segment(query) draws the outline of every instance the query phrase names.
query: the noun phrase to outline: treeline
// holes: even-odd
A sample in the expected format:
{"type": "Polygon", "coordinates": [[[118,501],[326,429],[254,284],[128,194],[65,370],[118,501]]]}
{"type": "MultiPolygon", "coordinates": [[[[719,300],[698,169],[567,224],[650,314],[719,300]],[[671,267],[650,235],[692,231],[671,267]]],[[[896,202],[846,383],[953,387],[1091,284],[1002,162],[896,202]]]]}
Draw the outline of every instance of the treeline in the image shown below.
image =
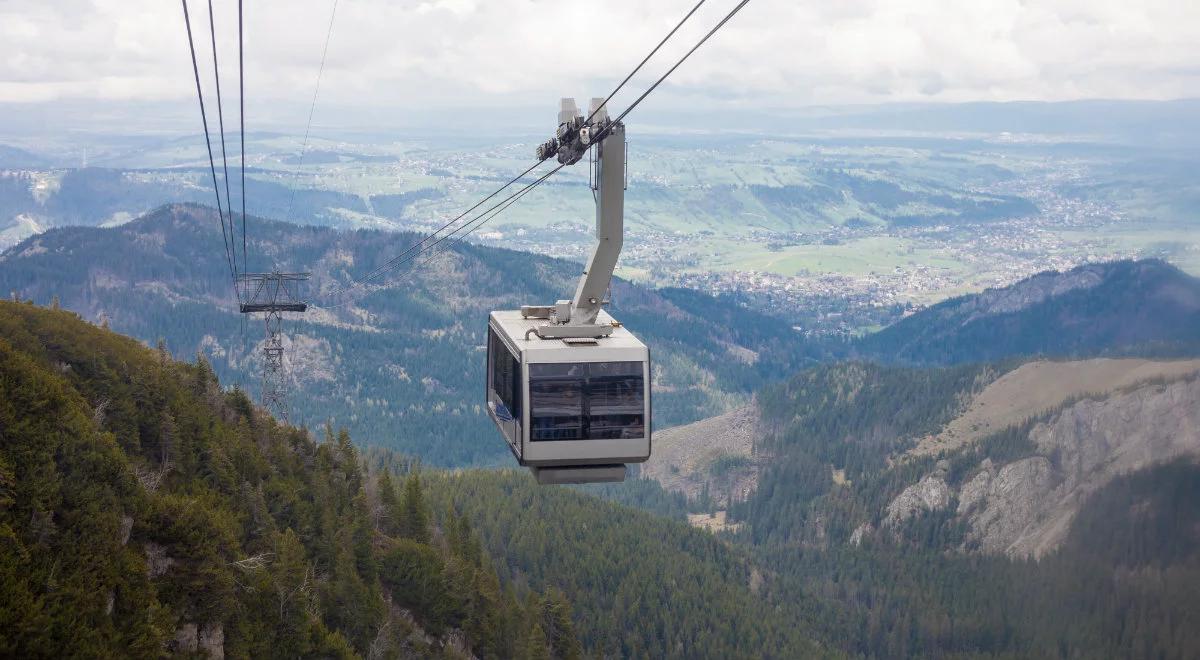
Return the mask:
{"type": "MultiPolygon", "coordinates": [[[[770,602],[790,603],[802,592],[812,600],[807,619],[824,640],[852,654],[870,657],[945,657],[980,658],[1051,657],[1195,658],[1200,650],[1200,532],[1200,465],[1185,459],[1120,478],[1088,500],[1078,514],[1061,549],[1037,561],[954,553],[921,544],[918,529],[909,530],[904,542],[885,535],[855,546],[820,549],[775,545],[759,549],[758,561],[779,571],[765,593],[770,602]]],[[[928,514],[912,525],[934,530],[945,515],[928,514]]]]}
{"type": "Polygon", "coordinates": [[[327,431],[318,443],[305,430],[279,425],[254,407],[242,391],[223,391],[206,360],[187,364],[85,322],[71,313],[0,301],[0,654],[8,657],[95,656],[150,657],[220,648],[228,657],[579,657],[568,601],[557,591],[537,592],[502,581],[476,535],[463,518],[433,516],[417,473],[396,484],[388,471],[371,478],[347,433],[327,431]]]}
{"type": "Polygon", "coordinates": [[[488,553],[505,559],[496,568],[501,577],[540,591],[553,584],[575,605],[577,629],[585,648],[603,657],[716,658],[775,658],[820,657],[837,653],[814,644],[802,613],[805,599],[772,605],[760,598],[765,584],[774,577],[758,569],[747,554],[708,533],[564,488],[540,486],[524,471],[471,471],[428,474],[431,509],[470,520],[488,553]]]}
{"type": "Polygon", "coordinates": [[[889,498],[904,488],[912,475],[928,468],[927,461],[914,461],[893,470],[888,458],[908,448],[920,436],[935,432],[961,412],[972,396],[1008,369],[1008,365],[970,365],[937,369],[921,369],[852,362],[818,366],[800,372],[787,381],[763,388],[756,397],[766,435],[758,442],[754,452],[771,458],[763,466],[758,487],[749,499],[732,507],[733,516],[748,523],[748,534],[755,543],[800,541],[814,532],[837,541],[846,540],[864,515],[881,510],[889,498]],[[836,469],[853,488],[838,487],[831,476],[836,469]],[[821,519],[819,531],[811,522],[821,519]]]}
{"type": "Polygon", "coordinates": [[[732,538],[748,543],[753,560],[774,573],[759,595],[778,608],[803,603],[801,615],[827,644],[864,657],[1090,657],[1189,658],[1200,654],[1200,593],[1191,588],[1200,578],[1200,465],[1186,459],[1119,478],[1083,504],[1062,547],[1037,561],[971,554],[964,521],[956,515],[953,498],[949,509],[922,513],[891,529],[880,524],[887,504],[906,487],[937,469],[953,487],[971,477],[985,458],[1000,465],[1038,453],[1028,434],[1071,402],[999,430],[943,457],[922,456],[887,462],[917,438],[937,431],[960,412],[975,394],[1015,363],[924,369],[852,364],[817,367],[759,393],[764,425],[771,430],[758,447],[767,457],[756,494],[732,511],[748,528],[732,538]],[[859,524],[870,530],[857,544],[849,539],[859,524]],[[841,469],[839,482],[829,473],[841,469]]]}

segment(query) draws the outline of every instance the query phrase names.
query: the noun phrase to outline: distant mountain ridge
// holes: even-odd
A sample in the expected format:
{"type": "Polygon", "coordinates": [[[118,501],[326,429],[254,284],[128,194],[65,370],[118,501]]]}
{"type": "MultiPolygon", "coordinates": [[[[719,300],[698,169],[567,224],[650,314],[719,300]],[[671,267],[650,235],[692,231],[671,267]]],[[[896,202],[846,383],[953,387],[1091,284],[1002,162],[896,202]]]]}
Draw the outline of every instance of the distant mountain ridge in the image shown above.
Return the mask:
{"type": "MultiPolygon", "coordinates": [[[[312,270],[314,276],[308,291],[315,304],[302,320],[286,320],[288,366],[296,379],[296,421],[344,423],[363,442],[399,449],[443,466],[507,461],[507,450],[479,409],[485,324],[488,311],[556,301],[572,292],[579,264],[506,250],[463,244],[408,274],[404,269],[356,292],[353,304],[336,307],[324,293],[379,266],[422,238],[416,234],[360,230],[351,233],[250,218],[250,269],[312,270]]],[[[117,228],[54,228],[0,254],[0,291],[45,304],[57,296],[62,306],[153,344],[160,338],[182,359],[204,351],[225,383],[237,383],[257,394],[261,321],[245,322],[236,309],[215,211],[196,205],[168,206],[117,228]]],[[[753,389],[825,354],[784,322],[687,290],[650,290],[617,280],[613,288],[613,314],[652,347],[655,364],[655,422],[662,426],[691,421],[747,401],[753,389]]]]}
{"type": "Polygon", "coordinates": [[[1015,356],[1081,357],[1122,353],[1183,354],[1200,348],[1200,280],[1159,259],[1081,265],[1064,273],[1049,271],[1032,276],[1010,286],[947,300],[915,314],[857,342],[855,352],[861,356],[882,361],[919,364],[947,364],[995,360],[1015,356]]]}

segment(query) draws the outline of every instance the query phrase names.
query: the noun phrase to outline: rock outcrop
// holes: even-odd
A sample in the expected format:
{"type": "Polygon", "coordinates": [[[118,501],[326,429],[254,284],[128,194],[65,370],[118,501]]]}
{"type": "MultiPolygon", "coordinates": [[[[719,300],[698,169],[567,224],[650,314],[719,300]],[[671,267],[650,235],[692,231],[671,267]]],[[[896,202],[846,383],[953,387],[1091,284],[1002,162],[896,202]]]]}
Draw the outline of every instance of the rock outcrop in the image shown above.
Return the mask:
{"type": "Polygon", "coordinates": [[[1104,397],[1084,399],[1066,407],[1029,431],[1028,437],[1034,454],[996,467],[989,458],[982,461],[955,491],[943,478],[942,467],[907,488],[886,507],[885,525],[893,526],[921,512],[945,509],[956,494],[958,502],[955,512],[968,526],[964,549],[1016,557],[1039,557],[1057,548],[1066,537],[1075,514],[1090,495],[1122,475],[1188,455],[1200,456],[1200,377],[1193,376],[1169,383],[1148,383],[1104,397]]]}
{"type": "Polygon", "coordinates": [[[940,475],[929,475],[916,484],[908,487],[888,505],[884,525],[893,527],[919,513],[946,509],[951,503],[951,489],[940,475]]]}

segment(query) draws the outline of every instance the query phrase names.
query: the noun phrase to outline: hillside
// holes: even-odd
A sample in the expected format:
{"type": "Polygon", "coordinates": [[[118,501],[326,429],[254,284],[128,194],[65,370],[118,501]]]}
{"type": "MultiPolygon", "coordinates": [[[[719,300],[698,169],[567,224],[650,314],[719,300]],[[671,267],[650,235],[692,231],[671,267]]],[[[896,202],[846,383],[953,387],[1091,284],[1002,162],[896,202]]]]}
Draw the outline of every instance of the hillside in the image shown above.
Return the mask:
{"type": "Polygon", "coordinates": [[[626,657],[808,657],[837,654],[812,643],[796,607],[770,608],[756,595],[765,580],[748,554],[696,529],[567,489],[540,487],[523,471],[412,472],[412,461],[376,448],[361,456],[344,431],[314,442],[305,431],[275,423],[237,390],[222,390],[206,361],[185,364],[66,312],[0,301],[0,603],[0,655],[59,655],[62,650],[139,657],[195,652],[214,657],[535,657],[541,644],[554,659],[606,653],[626,657]]]}
{"type": "Polygon", "coordinates": [[[764,598],[770,577],[745,549],[733,546],[678,521],[669,521],[565,489],[540,487],[524,472],[505,470],[437,474],[429,480],[433,508],[452,510],[472,522],[488,552],[504,560],[496,567],[501,576],[539,588],[551,585],[563,590],[578,612],[578,632],[586,647],[609,658],[782,658],[838,656],[836,649],[814,645],[806,610],[813,605],[805,593],[792,593],[786,603],[771,603],[764,598]]]}
{"type": "Polygon", "coordinates": [[[0,603],[0,655],[12,657],[96,656],[149,657],[200,652],[209,657],[384,657],[509,657],[546,643],[560,657],[577,642],[562,614],[570,609],[557,592],[518,598],[518,592],[503,589],[468,526],[445,518],[434,528],[416,476],[397,489],[389,479],[369,480],[345,432],[314,442],[305,431],[279,425],[253,407],[242,392],[222,390],[207,363],[179,364],[163,353],[82,321],[72,313],[0,301],[0,603]],[[545,629],[559,633],[547,643],[545,629]]]}
{"type": "Polygon", "coordinates": [[[1183,501],[1200,483],[1200,372],[1196,360],[1095,359],[1083,361],[984,364],[937,368],[894,367],[855,362],[814,367],[758,392],[755,406],[666,432],[668,447],[645,472],[667,487],[716,497],[707,506],[724,514],[725,537],[748,548],[767,577],[765,597],[781,606],[802,593],[817,636],[851,653],[869,656],[1029,657],[1052,647],[1065,657],[1192,656],[1200,647],[1200,600],[1178,585],[1200,579],[1200,545],[1194,501],[1183,501]],[[954,439],[930,446],[930,438],[954,439]]]}
{"type": "Polygon", "coordinates": [[[859,356],[889,362],[928,364],[947,364],[996,360],[1014,356],[1086,357],[1101,355],[1140,354],[1165,355],[1195,353],[1200,347],[1200,280],[1160,260],[1143,260],[1084,265],[1066,272],[1044,272],[1010,286],[948,300],[917,313],[861,340],[855,348],[859,356]]]}
{"type": "Polygon", "coordinates": [[[963,412],[936,434],[924,437],[910,452],[915,455],[933,455],[968,445],[998,431],[1054,410],[1073,400],[1092,395],[1099,396],[1152,380],[1173,380],[1200,371],[1200,360],[1157,361],[1141,359],[1116,359],[1099,358],[1079,361],[1037,361],[1026,363],[998,378],[972,399],[963,412]]]}
{"type": "MultiPolygon", "coordinates": [[[[485,319],[488,311],[557,300],[571,291],[579,265],[505,250],[463,245],[411,274],[372,287],[352,304],[338,307],[321,293],[369,271],[419,239],[414,235],[363,231],[343,233],[252,218],[251,269],[269,267],[314,272],[309,294],[317,304],[302,320],[287,320],[287,367],[296,380],[297,422],[344,424],[361,443],[390,447],[443,466],[506,461],[508,452],[480,410],[485,319]]],[[[162,338],[175,356],[187,359],[203,351],[223,380],[257,393],[262,322],[237,315],[214,212],[200,207],[172,205],[118,228],[61,228],[27,240],[0,255],[0,291],[45,304],[57,297],[62,306],[93,320],[106,319],[112,328],[153,343],[162,338]]],[[[613,288],[613,314],[654,348],[655,421],[660,427],[683,423],[744,403],[753,389],[785,374],[820,351],[800,340],[787,324],[687,290],[649,290],[618,281],[613,288]]]]}

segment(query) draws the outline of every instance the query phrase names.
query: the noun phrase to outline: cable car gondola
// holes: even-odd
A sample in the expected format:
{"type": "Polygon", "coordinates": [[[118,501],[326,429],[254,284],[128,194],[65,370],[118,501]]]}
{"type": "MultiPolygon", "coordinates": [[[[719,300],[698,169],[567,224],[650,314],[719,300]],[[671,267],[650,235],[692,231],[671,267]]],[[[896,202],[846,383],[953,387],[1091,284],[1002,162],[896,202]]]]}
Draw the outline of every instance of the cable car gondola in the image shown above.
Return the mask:
{"type": "Polygon", "coordinates": [[[608,118],[602,99],[594,99],[587,120],[578,111],[574,99],[563,99],[556,136],[536,150],[540,161],[556,156],[562,165],[576,164],[593,145],[596,149],[593,189],[596,193],[597,243],[572,300],[562,300],[551,306],[524,306],[519,310],[494,311],[489,316],[487,354],[487,410],[521,465],[530,467],[541,484],[623,481],[627,463],[647,461],[651,448],[651,373],[648,347],[601,308],[622,246],[625,173],[625,126],[608,118]]]}

